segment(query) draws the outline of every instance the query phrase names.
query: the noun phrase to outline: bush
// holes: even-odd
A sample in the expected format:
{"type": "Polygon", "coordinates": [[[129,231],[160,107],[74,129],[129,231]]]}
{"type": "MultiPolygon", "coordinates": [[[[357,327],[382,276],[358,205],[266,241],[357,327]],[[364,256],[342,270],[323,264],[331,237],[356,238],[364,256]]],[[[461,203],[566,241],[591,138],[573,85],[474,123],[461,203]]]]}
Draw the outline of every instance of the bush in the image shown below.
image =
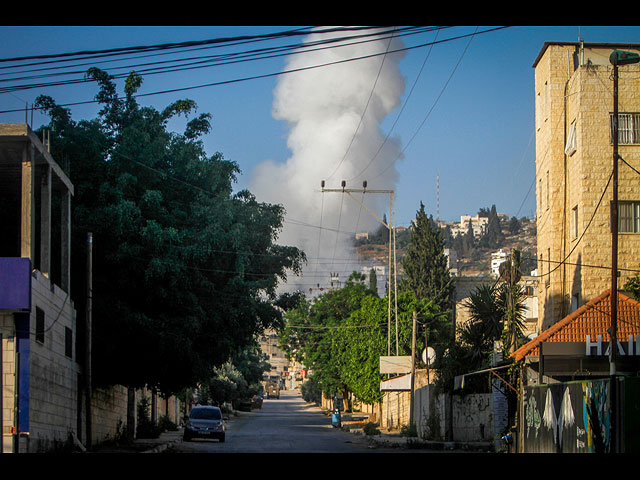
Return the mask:
{"type": "Polygon", "coordinates": [[[301,386],[301,395],[303,399],[307,402],[312,402],[319,406],[322,402],[322,391],[317,381],[311,375],[301,386]]]}
{"type": "Polygon", "coordinates": [[[402,426],[401,431],[401,435],[405,437],[413,437],[417,438],[418,436],[417,428],[415,424],[410,424],[412,425],[406,425],[402,426]]]}
{"type": "Polygon", "coordinates": [[[374,435],[378,435],[382,432],[377,428],[378,424],[373,422],[369,422],[364,425],[363,430],[364,434],[369,436],[374,435]]]}
{"type": "Polygon", "coordinates": [[[160,418],[158,422],[158,428],[162,431],[177,431],[178,428],[176,424],[169,419],[168,416],[165,415],[161,417],[160,418]]]}
{"type": "Polygon", "coordinates": [[[158,438],[162,430],[151,419],[149,415],[149,401],[144,397],[139,403],[137,409],[137,416],[138,414],[137,424],[136,437],[148,439],[151,438],[158,438]]]}

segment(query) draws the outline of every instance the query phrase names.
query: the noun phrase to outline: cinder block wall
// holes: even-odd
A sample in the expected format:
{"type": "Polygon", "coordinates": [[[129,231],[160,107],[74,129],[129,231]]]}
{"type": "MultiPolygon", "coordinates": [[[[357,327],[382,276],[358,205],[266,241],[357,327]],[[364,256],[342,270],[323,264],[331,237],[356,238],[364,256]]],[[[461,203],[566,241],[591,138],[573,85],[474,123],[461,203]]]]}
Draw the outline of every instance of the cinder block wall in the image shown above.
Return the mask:
{"type": "Polygon", "coordinates": [[[67,441],[70,432],[77,430],[77,399],[79,367],[75,361],[75,318],[73,305],[67,294],[39,272],[35,270],[32,280],[32,309],[30,319],[30,337],[29,432],[28,451],[48,451],[67,441]],[[37,309],[44,311],[44,338],[41,342],[36,336],[36,325],[37,309]],[[73,332],[71,357],[67,355],[65,344],[66,328],[73,332]]]}

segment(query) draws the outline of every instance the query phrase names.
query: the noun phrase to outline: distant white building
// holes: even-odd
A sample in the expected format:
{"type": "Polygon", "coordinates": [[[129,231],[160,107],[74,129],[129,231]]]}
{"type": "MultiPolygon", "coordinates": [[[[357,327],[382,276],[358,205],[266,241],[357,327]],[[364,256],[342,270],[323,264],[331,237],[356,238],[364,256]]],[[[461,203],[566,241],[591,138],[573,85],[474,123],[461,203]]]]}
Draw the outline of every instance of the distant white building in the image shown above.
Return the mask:
{"type": "Polygon", "coordinates": [[[454,249],[445,248],[444,253],[447,258],[447,265],[452,276],[457,276],[459,272],[458,267],[457,255],[454,249]]]}
{"type": "Polygon", "coordinates": [[[507,261],[509,257],[509,253],[504,251],[505,250],[501,249],[500,250],[491,254],[491,270],[493,275],[498,276],[499,274],[499,269],[501,264],[507,261]]]}
{"type": "Polygon", "coordinates": [[[386,266],[375,265],[373,266],[366,266],[362,267],[361,272],[365,277],[365,281],[368,283],[371,270],[373,269],[376,275],[376,279],[378,292],[378,295],[385,295],[386,273],[386,266]]]}
{"type": "Polygon", "coordinates": [[[386,274],[386,267],[384,266],[375,265],[373,266],[363,266],[361,272],[368,277],[372,268],[375,271],[377,276],[385,276],[386,274]]]}
{"type": "Polygon", "coordinates": [[[459,224],[454,224],[451,228],[451,232],[454,238],[455,237],[461,234],[464,235],[468,231],[469,225],[470,221],[475,238],[481,236],[485,231],[487,227],[488,223],[488,217],[482,217],[478,215],[473,216],[467,215],[461,215],[461,219],[459,224]]]}

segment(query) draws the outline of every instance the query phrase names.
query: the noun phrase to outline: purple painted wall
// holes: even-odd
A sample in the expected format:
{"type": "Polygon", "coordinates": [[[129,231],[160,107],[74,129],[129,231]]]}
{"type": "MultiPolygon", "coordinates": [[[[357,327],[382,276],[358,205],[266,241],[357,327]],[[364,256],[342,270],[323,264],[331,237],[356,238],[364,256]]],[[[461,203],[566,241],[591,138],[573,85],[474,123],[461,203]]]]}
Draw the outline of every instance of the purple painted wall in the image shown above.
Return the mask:
{"type": "Polygon", "coordinates": [[[12,257],[0,257],[0,309],[19,310],[31,311],[31,264],[30,259],[26,258],[12,257]]]}

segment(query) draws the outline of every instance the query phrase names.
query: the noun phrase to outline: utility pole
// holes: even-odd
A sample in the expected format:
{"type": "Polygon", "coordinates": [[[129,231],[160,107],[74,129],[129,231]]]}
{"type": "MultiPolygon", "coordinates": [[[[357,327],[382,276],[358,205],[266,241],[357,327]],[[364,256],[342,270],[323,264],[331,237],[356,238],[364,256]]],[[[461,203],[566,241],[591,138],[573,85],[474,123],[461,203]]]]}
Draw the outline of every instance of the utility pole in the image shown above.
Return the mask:
{"type": "Polygon", "coordinates": [[[396,239],[394,196],[394,190],[367,190],[367,181],[363,181],[363,189],[346,189],[346,180],[341,182],[342,189],[325,189],[325,180],[321,180],[321,193],[330,192],[348,194],[352,199],[358,203],[370,214],[389,230],[389,291],[388,314],[388,355],[390,355],[391,346],[391,299],[392,293],[391,284],[393,284],[393,294],[395,305],[395,324],[396,346],[396,356],[399,350],[397,304],[397,284],[396,239]],[[391,220],[390,224],[386,223],[368,209],[365,205],[352,195],[352,193],[366,193],[389,194],[390,198],[390,210],[391,220]],[[393,269],[392,266],[392,249],[393,251],[393,269]]]}
{"type": "Polygon", "coordinates": [[[86,422],[86,432],[85,447],[90,448],[92,444],[92,420],[91,422],[92,410],[91,406],[92,398],[92,377],[91,366],[92,360],[91,356],[92,344],[92,233],[89,232],[87,238],[87,262],[86,315],[86,328],[85,339],[86,343],[85,347],[86,351],[85,360],[85,380],[86,422]]]}
{"type": "Polygon", "coordinates": [[[410,418],[409,425],[413,426],[415,417],[414,413],[415,397],[415,370],[416,336],[417,312],[413,310],[412,337],[411,364],[410,395],[410,418]]]}
{"type": "Polygon", "coordinates": [[[610,350],[609,356],[610,360],[611,394],[610,403],[611,414],[610,453],[619,453],[618,436],[620,422],[618,416],[617,400],[618,394],[616,375],[617,351],[617,318],[618,296],[617,292],[618,262],[618,154],[619,135],[618,114],[618,66],[639,63],[640,57],[637,53],[614,50],[610,56],[610,62],[613,66],[613,170],[612,174],[613,188],[613,198],[611,208],[612,258],[611,281],[611,293],[610,297],[611,305],[610,350]]]}

